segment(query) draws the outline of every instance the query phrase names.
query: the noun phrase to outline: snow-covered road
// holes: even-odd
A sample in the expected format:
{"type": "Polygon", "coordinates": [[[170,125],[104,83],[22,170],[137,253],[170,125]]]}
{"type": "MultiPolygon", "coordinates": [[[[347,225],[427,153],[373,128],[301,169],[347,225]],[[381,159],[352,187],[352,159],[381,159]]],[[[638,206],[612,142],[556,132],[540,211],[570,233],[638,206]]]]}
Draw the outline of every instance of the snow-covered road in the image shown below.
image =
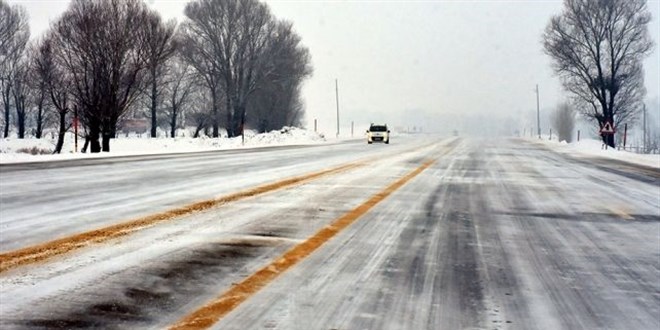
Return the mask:
{"type": "Polygon", "coordinates": [[[22,266],[0,273],[0,328],[161,328],[170,326],[274,262],[279,256],[381,193],[429,159],[434,163],[388,196],[310,254],[253,293],[212,327],[219,329],[547,329],[573,328],[660,329],[660,170],[603,159],[574,159],[521,140],[436,139],[411,135],[388,145],[366,145],[363,141],[331,145],[95,160],[0,167],[0,251],[6,252],[91,230],[291,177],[356,162],[360,166],[176,218],[42,262],[22,266]]]}

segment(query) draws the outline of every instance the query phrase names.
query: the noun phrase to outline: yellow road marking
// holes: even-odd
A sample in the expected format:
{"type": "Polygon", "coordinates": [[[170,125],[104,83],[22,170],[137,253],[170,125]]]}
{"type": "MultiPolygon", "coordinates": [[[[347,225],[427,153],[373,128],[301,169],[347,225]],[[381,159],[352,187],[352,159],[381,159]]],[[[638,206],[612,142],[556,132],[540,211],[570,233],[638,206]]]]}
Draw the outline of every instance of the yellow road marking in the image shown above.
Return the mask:
{"type": "Polygon", "coordinates": [[[171,329],[193,329],[208,328],[219,321],[223,317],[271,282],[280,274],[289,269],[304,259],[322,245],[359,218],[380,202],[435,162],[431,159],[370,198],[364,203],[335,220],[332,224],[326,226],[309,238],[289,250],[270,264],[264,267],[231,288],[212,301],[184,317],[169,328],[171,329]]]}
{"type": "Polygon", "coordinates": [[[635,220],[635,218],[629,214],[627,210],[625,208],[609,207],[608,207],[611,212],[615,215],[625,220],[631,221],[629,220],[635,220]]]}
{"type": "Polygon", "coordinates": [[[0,273],[24,265],[40,262],[90,245],[97,244],[130,234],[139,230],[195,212],[206,210],[213,207],[273,191],[295,186],[325,176],[353,169],[365,165],[361,162],[355,162],[329,169],[295,177],[260,186],[236,193],[214,199],[206,200],[163,212],[135,219],[115,225],[81,233],[28,247],[0,254],[0,273]]]}

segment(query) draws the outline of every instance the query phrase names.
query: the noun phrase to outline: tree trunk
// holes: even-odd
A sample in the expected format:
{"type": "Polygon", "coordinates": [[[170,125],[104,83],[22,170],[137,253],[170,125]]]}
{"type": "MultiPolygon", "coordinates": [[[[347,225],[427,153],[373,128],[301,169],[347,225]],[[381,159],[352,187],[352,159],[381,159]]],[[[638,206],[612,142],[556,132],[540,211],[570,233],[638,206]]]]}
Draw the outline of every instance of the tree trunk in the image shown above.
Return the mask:
{"type": "MultiPolygon", "coordinates": [[[[599,123],[601,128],[601,129],[606,126],[608,122],[614,130],[617,128],[613,126],[615,122],[613,116],[609,110],[603,106],[603,112],[605,115],[602,123],[599,123]]],[[[601,133],[602,135],[603,143],[612,148],[615,148],[615,142],[614,133],[606,134],[601,133]]]]}
{"type": "Polygon", "coordinates": [[[245,140],[244,130],[245,128],[246,110],[245,106],[239,108],[240,120],[239,127],[239,131],[242,137],[242,141],[244,144],[245,140]]]}
{"type": "Polygon", "coordinates": [[[85,141],[83,146],[81,150],[82,153],[86,153],[88,146],[89,148],[90,140],[89,135],[85,135],[85,141]]]}
{"type": "Polygon", "coordinates": [[[17,94],[15,90],[14,96],[16,112],[17,118],[16,119],[18,138],[23,140],[25,136],[25,121],[26,117],[25,106],[25,98],[17,94]]]}
{"type": "Polygon", "coordinates": [[[227,136],[230,137],[234,137],[235,133],[232,126],[233,121],[231,101],[229,97],[227,97],[226,100],[226,105],[227,117],[226,126],[227,136]]]}
{"type": "Polygon", "coordinates": [[[9,101],[11,96],[9,87],[8,87],[2,91],[2,98],[4,105],[4,114],[5,122],[3,138],[7,138],[9,134],[10,116],[10,108],[9,101]]]}
{"type": "Polygon", "coordinates": [[[117,121],[116,119],[112,125],[111,125],[108,136],[110,138],[108,139],[113,139],[117,137],[117,121]]]}
{"type": "Polygon", "coordinates": [[[156,139],[157,135],[157,117],[156,113],[157,101],[157,85],[155,75],[155,68],[152,71],[151,105],[151,137],[156,139]]]}
{"type": "Polygon", "coordinates": [[[615,148],[615,141],[614,134],[606,134],[605,137],[605,142],[609,147],[614,148],[615,148]]]}
{"type": "Polygon", "coordinates": [[[36,139],[41,139],[43,130],[43,107],[44,106],[40,105],[38,107],[37,118],[35,134],[36,139]]]}
{"type": "Polygon", "coordinates": [[[170,122],[171,129],[170,134],[171,138],[175,138],[176,133],[177,115],[177,109],[176,104],[175,106],[173,102],[171,121],[170,122]]]}
{"type": "Polygon", "coordinates": [[[61,111],[63,112],[59,112],[59,127],[58,138],[54,153],[60,154],[63,146],[66,130],[66,112],[61,111]]]}
{"type": "Polygon", "coordinates": [[[90,128],[89,142],[90,144],[90,152],[93,153],[97,153],[101,152],[101,146],[99,142],[100,128],[98,124],[92,124],[90,128]]]}
{"type": "Polygon", "coordinates": [[[20,114],[17,119],[18,133],[18,138],[20,139],[24,139],[25,135],[25,120],[24,116],[20,116],[20,114]]]}
{"type": "Polygon", "coordinates": [[[102,135],[102,151],[105,152],[109,152],[110,150],[110,142],[111,136],[109,133],[105,133],[103,134],[102,135]]]}
{"type": "Polygon", "coordinates": [[[19,110],[19,108],[23,106],[17,106],[17,118],[18,138],[20,139],[24,139],[25,137],[25,117],[26,115],[24,110],[19,110]]]}
{"type": "Polygon", "coordinates": [[[6,138],[8,137],[9,132],[10,114],[9,104],[6,103],[5,106],[5,124],[3,137],[6,138]]]}
{"type": "Polygon", "coordinates": [[[233,120],[232,125],[232,129],[234,133],[234,136],[238,136],[239,134],[243,135],[243,125],[245,121],[245,111],[246,107],[241,105],[236,105],[234,108],[233,120]]]}
{"type": "Polygon", "coordinates": [[[215,89],[212,92],[213,112],[212,117],[213,115],[213,138],[218,138],[219,136],[219,113],[218,108],[217,93],[215,89]]]}
{"type": "Polygon", "coordinates": [[[172,111],[170,121],[171,130],[170,133],[171,138],[175,138],[176,134],[176,129],[178,113],[178,108],[176,100],[176,89],[175,91],[171,96],[172,111]]]}

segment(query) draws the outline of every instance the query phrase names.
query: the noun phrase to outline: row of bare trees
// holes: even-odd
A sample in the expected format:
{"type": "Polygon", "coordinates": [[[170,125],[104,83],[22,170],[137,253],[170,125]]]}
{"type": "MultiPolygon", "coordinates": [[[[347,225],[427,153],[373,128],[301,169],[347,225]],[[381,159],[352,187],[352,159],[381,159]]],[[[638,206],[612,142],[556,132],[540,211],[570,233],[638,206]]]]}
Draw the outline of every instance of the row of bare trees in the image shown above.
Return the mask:
{"type": "Polygon", "coordinates": [[[25,85],[26,80],[25,77],[27,73],[25,60],[23,60],[25,51],[30,35],[27,19],[27,14],[23,8],[16,6],[10,6],[2,0],[0,0],[0,96],[4,116],[3,129],[3,136],[8,137],[10,125],[9,118],[12,107],[15,107],[17,120],[18,133],[21,138],[24,134],[25,128],[25,106],[27,101],[25,93],[27,89],[25,85]]]}
{"type": "Polygon", "coordinates": [[[301,46],[300,39],[293,30],[292,25],[287,22],[275,20],[266,5],[257,1],[246,0],[240,1],[200,0],[189,3],[184,10],[188,20],[181,25],[181,53],[185,59],[202,78],[209,91],[212,104],[212,117],[213,137],[217,136],[219,126],[222,122],[230,137],[241,134],[245,125],[250,124],[262,131],[296,123],[300,120],[302,114],[299,95],[300,85],[304,78],[311,74],[310,59],[307,49],[301,46]],[[220,110],[224,103],[225,119],[221,118],[220,110]],[[253,110],[252,115],[248,116],[248,108],[253,110]]]}
{"type": "Polygon", "coordinates": [[[73,0],[69,7],[41,38],[30,43],[27,15],[20,6],[11,6],[0,0],[0,70],[5,138],[14,117],[19,137],[24,137],[27,112],[33,113],[35,137],[40,137],[45,125],[57,125],[59,134],[56,151],[61,150],[65,134],[76,117],[82,125],[91,152],[110,151],[110,139],[116,136],[119,124],[129,116],[142,116],[150,119],[150,136],[156,137],[158,127],[168,127],[170,136],[174,137],[185,113],[186,123],[196,127],[195,136],[210,129],[213,137],[218,137],[223,127],[230,138],[243,134],[245,126],[264,131],[288,125],[299,125],[304,112],[300,97],[301,84],[311,73],[310,55],[290,23],[275,19],[267,5],[256,0],[194,0],[185,7],[186,19],[179,25],[174,21],[165,21],[141,0],[73,0]]]}

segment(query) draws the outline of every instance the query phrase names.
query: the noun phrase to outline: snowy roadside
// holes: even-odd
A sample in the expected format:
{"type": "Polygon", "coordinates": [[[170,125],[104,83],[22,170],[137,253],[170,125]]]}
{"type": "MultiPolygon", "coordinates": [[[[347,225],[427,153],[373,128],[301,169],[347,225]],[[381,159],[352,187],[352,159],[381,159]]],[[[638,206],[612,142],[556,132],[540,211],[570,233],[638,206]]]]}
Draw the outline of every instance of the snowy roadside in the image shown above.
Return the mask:
{"type": "MultiPolygon", "coordinates": [[[[123,156],[160,154],[194,152],[275,146],[320,144],[338,142],[343,139],[327,139],[322,135],[315,132],[293,127],[285,127],[280,130],[259,134],[251,132],[247,133],[244,145],[241,137],[231,138],[210,138],[206,137],[194,138],[187,137],[171,138],[153,138],[132,136],[128,137],[121,136],[111,141],[111,152],[98,154],[74,152],[74,137],[72,133],[67,133],[62,154],[52,154],[57,140],[50,137],[39,139],[32,138],[20,139],[14,138],[0,139],[0,164],[31,162],[53,161],[73,159],[114,157],[123,156]]],[[[78,139],[78,151],[82,148],[84,140],[78,139]]]]}
{"type": "Polygon", "coordinates": [[[582,139],[578,142],[568,143],[564,141],[559,142],[555,139],[549,140],[548,135],[540,139],[536,138],[523,138],[527,141],[542,145],[560,153],[567,154],[580,158],[599,157],[619,160],[626,162],[660,169],[660,154],[638,154],[633,152],[609,148],[605,149],[601,141],[592,139],[582,139]]]}

